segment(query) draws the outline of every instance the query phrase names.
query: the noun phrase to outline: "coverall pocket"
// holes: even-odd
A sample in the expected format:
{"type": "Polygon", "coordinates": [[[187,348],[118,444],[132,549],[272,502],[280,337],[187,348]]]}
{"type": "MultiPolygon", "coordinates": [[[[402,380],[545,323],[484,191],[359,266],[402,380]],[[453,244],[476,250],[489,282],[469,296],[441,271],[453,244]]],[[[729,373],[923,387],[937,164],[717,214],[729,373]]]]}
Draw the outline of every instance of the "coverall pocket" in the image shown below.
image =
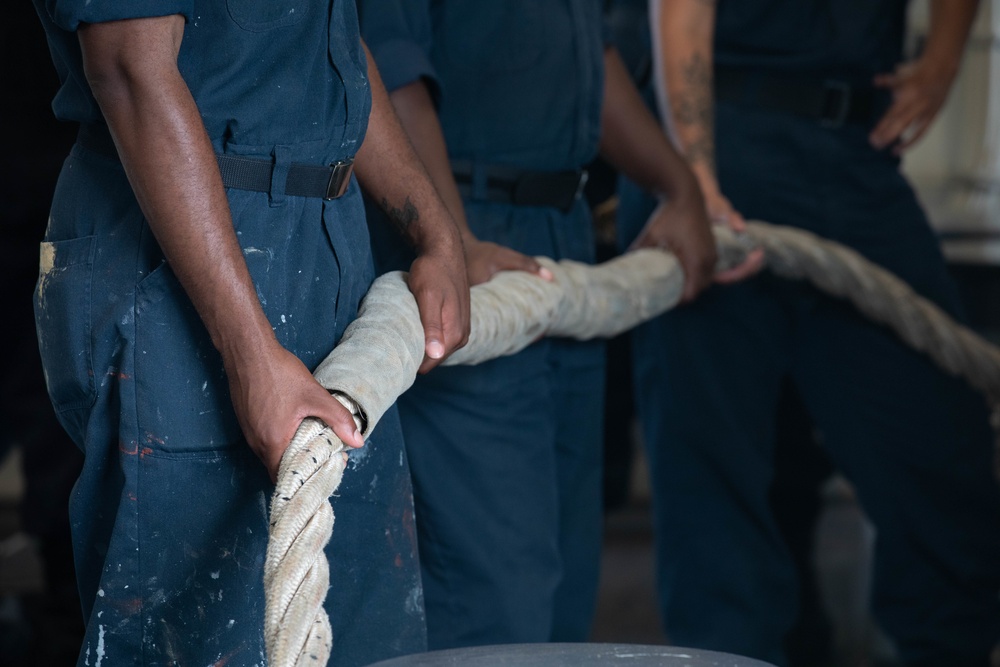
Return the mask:
{"type": "MultiPolygon", "coordinates": [[[[139,570],[139,586],[120,591],[123,596],[142,596],[145,664],[217,665],[228,662],[232,665],[262,664],[264,603],[263,592],[263,566],[268,536],[268,505],[271,486],[265,468],[245,446],[224,451],[177,453],[151,452],[142,456],[137,497],[141,550],[139,570]]],[[[116,596],[110,588],[107,597],[116,596]]]]}
{"type": "Polygon", "coordinates": [[[229,13],[234,22],[246,31],[260,32],[297,23],[308,11],[310,5],[300,0],[226,0],[229,13]]]}
{"type": "Polygon", "coordinates": [[[226,375],[221,360],[197,312],[168,264],[163,263],[136,286],[135,303],[135,362],[136,410],[142,447],[164,452],[192,452],[221,449],[242,443],[242,435],[232,407],[226,375]]]}
{"type": "Polygon", "coordinates": [[[95,236],[88,236],[67,240],[41,243],[39,275],[34,296],[35,317],[40,351],[49,395],[57,413],[92,406],[96,396],[94,373],[92,365],[91,322],[92,275],[95,247],[95,236]]]}

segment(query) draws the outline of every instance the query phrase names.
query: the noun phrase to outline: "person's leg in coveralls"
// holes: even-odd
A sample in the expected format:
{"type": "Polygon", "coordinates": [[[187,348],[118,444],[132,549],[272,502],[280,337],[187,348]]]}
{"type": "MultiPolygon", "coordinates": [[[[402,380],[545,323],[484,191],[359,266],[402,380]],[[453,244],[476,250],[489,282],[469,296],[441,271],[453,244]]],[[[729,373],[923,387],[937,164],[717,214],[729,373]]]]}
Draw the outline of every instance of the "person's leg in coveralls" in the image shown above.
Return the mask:
{"type": "MultiPolygon", "coordinates": [[[[64,166],[53,203],[36,296],[36,316],[50,394],[61,421],[87,456],[71,500],[71,522],[87,631],[78,664],[202,664],[265,665],[263,573],[271,483],[267,471],[248,446],[235,417],[220,356],[150,230],[103,124],[89,122],[64,166]]],[[[200,103],[216,151],[264,160],[279,175],[287,174],[291,163],[325,164],[354,154],[364,133],[371,101],[352,3],[325,4],[305,20],[283,19],[279,27],[302,29],[292,51],[303,59],[282,73],[292,85],[301,69],[321,75],[299,93],[317,96],[313,105],[296,105],[294,112],[316,115],[320,128],[306,122],[282,129],[284,96],[248,97],[225,109],[247,122],[242,125],[210,113],[225,91],[213,85],[215,72],[234,67],[229,83],[253,83],[252,63],[276,46],[271,5],[230,4],[230,10],[198,7],[189,19],[180,61],[213,62],[218,67],[190,67],[187,81],[200,103]],[[242,45],[253,39],[259,48],[228,52],[218,44],[242,45]],[[218,39],[202,36],[195,27],[218,32],[218,39]],[[331,61],[340,64],[337,77],[329,77],[331,61]],[[326,94],[347,103],[329,105],[326,94]]],[[[409,474],[397,417],[391,410],[360,450],[353,450],[339,493],[331,500],[338,519],[325,555],[331,562],[331,588],[325,603],[333,628],[332,665],[360,665],[426,648],[409,474]]],[[[279,343],[314,369],[341,336],[374,276],[362,201],[356,179],[341,198],[287,195],[277,175],[270,188],[227,191],[235,230],[260,303],[279,343]]],[[[71,54],[76,36],[46,23],[55,51],[71,54]]]]}
{"type": "MultiPolygon", "coordinates": [[[[437,369],[423,377],[399,400],[400,413],[414,478],[418,528],[430,648],[518,642],[582,641],[587,638],[596,601],[601,537],[601,464],[603,343],[542,340],[520,353],[474,366],[437,369]]],[[[476,237],[530,255],[593,262],[594,244],[588,207],[570,188],[566,204],[554,203],[552,189],[541,188],[541,201],[522,203],[496,177],[501,168],[514,180],[543,179],[556,172],[577,172],[595,153],[599,121],[601,47],[597,5],[525,2],[496,4],[444,3],[433,8],[426,2],[391,3],[361,2],[362,29],[390,89],[423,80],[438,97],[438,113],[471,231],[476,237]]],[[[400,251],[398,238],[375,239],[381,269],[407,269],[410,258],[400,251]]]]}
{"type": "MultiPolygon", "coordinates": [[[[773,470],[774,415],[784,378],[791,377],[836,464],[856,486],[862,504],[878,530],[872,604],[878,620],[897,643],[902,658],[912,664],[982,665],[998,633],[1000,576],[1000,492],[991,474],[991,436],[983,398],[847,306],[803,286],[763,275],[741,285],[715,288],[699,300],[635,331],[637,385],[643,412],[655,498],[659,587],[665,626],[676,643],[739,653],[783,664],[782,639],[794,620],[796,591],[792,565],[767,501],[773,470]]],[[[802,227],[852,247],[893,272],[955,316],[960,311],[935,238],[895,159],[871,150],[863,126],[823,129],[814,121],[718,103],[716,125],[720,181],[728,197],[747,218],[802,227]]]]}

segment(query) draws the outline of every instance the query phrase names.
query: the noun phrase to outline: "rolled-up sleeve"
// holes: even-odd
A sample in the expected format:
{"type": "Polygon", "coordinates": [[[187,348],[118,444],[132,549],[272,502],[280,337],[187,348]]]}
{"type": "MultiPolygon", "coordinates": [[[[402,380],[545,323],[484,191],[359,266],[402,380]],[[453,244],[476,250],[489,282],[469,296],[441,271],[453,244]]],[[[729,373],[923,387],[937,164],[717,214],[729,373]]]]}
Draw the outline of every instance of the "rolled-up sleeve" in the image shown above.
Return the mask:
{"type": "Polygon", "coordinates": [[[45,5],[48,13],[54,23],[63,30],[76,31],[81,23],[97,23],[120,20],[181,14],[190,22],[194,11],[194,0],[46,0],[45,5]]]}
{"type": "Polygon", "coordinates": [[[433,34],[428,0],[358,0],[358,6],[362,35],[372,53],[386,88],[390,92],[420,80],[426,83],[436,103],[440,98],[440,85],[430,57],[433,34]]]}

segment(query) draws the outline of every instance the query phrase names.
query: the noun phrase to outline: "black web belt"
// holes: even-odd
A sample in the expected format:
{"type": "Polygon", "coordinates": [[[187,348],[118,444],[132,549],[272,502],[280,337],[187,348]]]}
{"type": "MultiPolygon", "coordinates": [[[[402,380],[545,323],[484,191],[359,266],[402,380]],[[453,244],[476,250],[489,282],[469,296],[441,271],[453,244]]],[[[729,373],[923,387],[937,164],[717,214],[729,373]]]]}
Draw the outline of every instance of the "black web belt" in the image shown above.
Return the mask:
{"type": "Polygon", "coordinates": [[[535,171],[499,165],[481,165],[468,161],[452,161],[451,166],[460,194],[467,199],[480,200],[524,206],[553,207],[568,213],[582,193],[588,177],[587,170],[535,171]],[[477,187],[476,179],[483,179],[482,187],[477,187]]]}
{"type": "MultiPolygon", "coordinates": [[[[314,197],[329,200],[342,196],[347,190],[353,168],[353,159],[335,162],[326,166],[292,163],[289,167],[281,194],[289,196],[314,197]]],[[[271,159],[231,155],[216,155],[224,187],[259,192],[271,192],[274,164],[271,159]]],[[[103,125],[83,124],[78,134],[77,143],[89,150],[118,159],[118,153],[109,132],[103,125]]]]}
{"type": "Polygon", "coordinates": [[[838,128],[848,124],[870,125],[875,119],[877,108],[877,90],[869,85],[855,85],[848,82],[834,79],[821,79],[795,75],[783,75],[733,67],[717,66],[714,73],[715,96],[718,101],[770,111],[788,113],[812,120],[827,128],[838,128]]]}

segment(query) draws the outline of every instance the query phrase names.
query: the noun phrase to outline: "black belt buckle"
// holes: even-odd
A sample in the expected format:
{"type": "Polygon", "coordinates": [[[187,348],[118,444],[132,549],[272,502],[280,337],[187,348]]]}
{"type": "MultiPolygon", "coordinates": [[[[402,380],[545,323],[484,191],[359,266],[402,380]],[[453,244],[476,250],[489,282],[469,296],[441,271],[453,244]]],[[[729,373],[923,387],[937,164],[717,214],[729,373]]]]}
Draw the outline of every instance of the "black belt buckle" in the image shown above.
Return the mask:
{"type": "Polygon", "coordinates": [[[353,169],[353,159],[341,160],[330,164],[330,173],[329,178],[324,196],[324,200],[330,200],[338,198],[344,195],[349,185],[351,176],[353,169]]]}
{"type": "Polygon", "coordinates": [[[850,110],[852,97],[851,87],[843,81],[827,80],[824,84],[822,106],[819,121],[820,126],[829,129],[836,129],[842,127],[847,119],[850,110]]]}

